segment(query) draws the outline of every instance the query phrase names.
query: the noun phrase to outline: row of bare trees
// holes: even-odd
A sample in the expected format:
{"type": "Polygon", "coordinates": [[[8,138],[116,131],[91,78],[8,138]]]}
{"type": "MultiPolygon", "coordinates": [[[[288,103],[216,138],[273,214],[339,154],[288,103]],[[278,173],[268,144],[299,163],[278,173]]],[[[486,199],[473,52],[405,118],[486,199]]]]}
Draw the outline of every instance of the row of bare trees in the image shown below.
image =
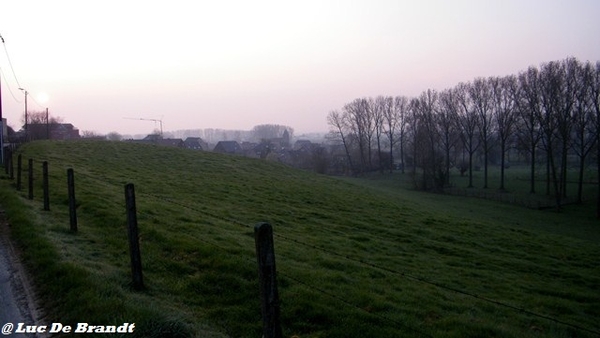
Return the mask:
{"type": "Polygon", "coordinates": [[[567,193],[567,172],[570,166],[576,166],[578,175],[577,201],[581,203],[584,171],[594,148],[598,173],[600,178],[600,149],[599,145],[600,117],[600,63],[582,62],[572,57],[564,60],[545,63],[537,67],[530,67],[516,75],[500,77],[479,78],[439,92],[430,89],[413,98],[402,96],[391,97],[359,98],[328,114],[328,123],[332,135],[343,146],[350,171],[355,174],[376,170],[392,169],[395,162],[399,162],[403,173],[405,166],[411,168],[419,188],[431,190],[441,190],[449,183],[451,167],[457,166],[462,174],[468,172],[469,178],[468,186],[473,187],[473,166],[483,166],[483,188],[489,188],[488,174],[490,163],[494,162],[501,167],[499,189],[505,190],[504,170],[507,166],[506,157],[509,150],[518,151],[530,164],[530,193],[536,193],[536,166],[546,164],[546,192],[555,197],[557,209],[561,206],[567,193]]]}

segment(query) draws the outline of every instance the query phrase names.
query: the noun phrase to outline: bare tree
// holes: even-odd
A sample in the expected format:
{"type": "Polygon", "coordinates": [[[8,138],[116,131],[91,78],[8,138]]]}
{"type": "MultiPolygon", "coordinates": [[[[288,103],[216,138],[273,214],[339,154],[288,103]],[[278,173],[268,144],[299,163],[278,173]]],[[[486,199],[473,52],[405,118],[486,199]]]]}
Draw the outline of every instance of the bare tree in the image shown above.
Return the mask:
{"type": "MultiPolygon", "coordinates": [[[[596,147],[597,151],[596,155],[597,163],[597,177],[600,178],[600,61],[597,61],[593,70],[593,74],[591,82],[590,94],[592,102],[594,123],[596,132],[596,147]]],[[[597,184],[597,194],[596,217],[600,219],[600,184],[597,184]]]]}
{"type": "Polygon", "coordinates": [[[28,112],[28,121],[27,132],[29,140],[50,139],[51,131],[56,125],[62,122],[62,118],[49,115],[46,111],[35,111],[31,112],[28,112]]]}
{"type": "Polygon", "coordinates": [[[542,65],[540,73],[541,81],[542,105],[544,109],[543,115],[541,118],[541,124],[543,131],[543,136],[542,140],[547,154],[548,160],[547,165],[550,170],[551,180],[553,187],[557,210],[562,209],[562,199],[566,197],[567,155],[568,148],[572,126],[572,113],[574,102],[575,85],[572,66],[565,62],[550,62],[542,65]]]}
{"type": "Polygon", "coordinates": [[[95,131],[87,130],[83,130],[81,136],[82,138],[95,139],[105,139],[105,136],[95,131]]]}
{"type": "MultiPolygon", "coordinates": [[[[409,99],[404,96],[396,96],[394,99],[394,110],[393,114],[395,121],[395,127],[398,131],[398,136],[397,140],[400,146],[400,150],[401,172],[403,175],[405,172],[405,165],[404,146],[406,138],[406,133],[409,110],[409,99]]],[[[390,151],[391,165],[393,165],[393,148],[392,148],[395,143],[392,141],[392,137],[390,137],[390,151]]],[[[389,129],[390,135],[394,135],[394,130],[390,126],[389,129]]],[[[388,119],[388,125],[392,119],[388,119]]]]}
{"type": "Polygon", "coordinates": [[[592,65],[588,61],[585,65],[579,64],[577,68],[578,72],[576,80],[578,82],[573,113],[573,136],[572,147],[579,160],[577,203],[582,203],[583,199],[583,183],[586,158],[595,144],[598,131],[595,127],[594,120],[594,112],[592,95],[593,91],[593,82],[594,70],[592,65]]]}
{"type": "Polygon", "coordinates": [[[479,135],[481,142],[484,158],[484,184],[483,189],[488,188],[488,172],[489,154],[494,142],[491,142],[491,138],[493,129],[493,121],[491,109],[491,94],[490,81],[484,78],[477,78],[469,88],[469,94],[473,103],[474,109],[478,116],[478,123],[479,135]]]}
{"type": "Polygon", "coordinates": [[[464,83],[460,83],[454,90],[459,106],[459,115],[457,120],[460,132],[461,140],[464,147],[468,154],[469,178],[468,188],[473,188],[473,156],[480,146],[480,139],[478,135],[479,116],[475,110],[469,93],[470,84],[464,83]]]}
{"type": "Polygon", "coordinates": [[[418,188],[425,190],[433,189],[439,191],[443,190],[447,174],[444,169],[443,162],[443,157],[440,150],[440,133],[437,116],[438,106],[438,95],[436,91],[428,90],[420,94],[419,98],[412,101],[414,112],[413,129],[415,156],[418,152],[418,157],[415,157],[415,163],[421,167],[422,171],[422,175],[420,181],[415,177],[415,182],[418,188]]]}
{"type": "Polygon", "coordinates": [[[386,110],[391,110],[391,107],[388,106],[388,99],[382,96],[378,96],[375,100],[370,99],[369,102],[370,109],[371,109],[376,141],[378,155],[378,164],[379,170],[382,174],[384,169],[381,142],[382,136],[384,133],[384,124],[385,120],[386,110]]]}
{"type": "Polygon", "coordinates": [[[374,129],[374,125],[372,117],[372,110],[370,107],[368,99],[364,98],[360,99],[356,99],[350,103],[346,104],[343,108],[343,114],[352,133],[356,135],[358,139],[358,146],[360,161],[360,172],[364,172],[366,170],[371,168],[371,145],[374,129]]]}
{"type": "Polygon", "coordinates": [[[412,167],[411,176],[416,186],[418,187],[417,178],[417,168],[423,163],[422,157],[424,157],[427,150],[427,148],[422,140],[425,138],[423,128],[423,120],[421,114],[420,102],[418,98],[412,98],[410,102],[409,113],[409,126],[408,130],[410,141],[411,157],[412,167]]]}
{"type": "Polygon", "coordinates": [[[519,118],[517,124],[518,136],[523,143],[527,144],[527,148],[530,156],[530,193],[535,193],[535,174],[537,149],[542,136],[542,130],[540,125],[542,113],[541,97],[539,79],[539,70],[535,67],[530,67],[527,71],[520,74],[518,78],[519,84],[518,88],[513,88],[511,94],[517,110],[517,114],[519,118]]]}
{"type": "Polygon", "coordinates": [[[458,102],[454,91],[450,90],[442,91],[439,96],[440,98],[439,109],[437,113],[437,119],[439,127],[439,134],[441,139],[441,143],[444,151],[445,167],[445,185],[450,183],[451,154],[452,149],[455,147],[459,137],[457,137],[457,127],[456,123],[458,116],[458,102]]]}
{"type": "Polygon", "coordinates": [[[512,134],[516,121],[515,102],[513,98],[515,95],[511,94],[518,91],[518,86],[516,77],[512,76],[502,78],[496,77],[489,80],[491,85],[492,97],[493,116],[500,141],[501,168],[500,183],[499,190],[505,190],[505,159],[507,143],[509,138],[512,134]]]}
{"type": "MultiPolygon", "coordinates": [[[[292,127],[282,125],[274,124],[264,124],[260,125],[254,126],[251,132],[255,141],[267,140],[281,137],[287,130],[290,140],[293,136],[294,131],[292,127]]],[[[238,130],[234,133],[237,134],[232,138],[241,138],[241,134],[238,130]]]]}
{"type": "Polygon", "coordinates": [[[417,166],[419,151],[419,147],[418,149],[420,135],[419,134],[419,117],[420,119],[418,108],[419,103],[417,98],[412,98],[409,103],[408,107],[407,124],[407,138],[410,138],[410,144],[412,171],[412,176],[415,177],[416,175],[417,166]]]}
{"type": "Polygon", "coordinates": [[[389,152],[389,172],[392,173],[394,168],[394,158],[393,153],[396,140],[395,135],[397,129],[399,125],[399,115],[394,102],[394,98],[390,96],[384,98],[383,108],[383,131],[386,135],[388,140],[389,152]]]}
{"type": "Polygon", "coordinates": [[[111,141],[121,141],[123,138],[124,137],[120,134],[116,132],[111,132],[106,135],[106,138],[111,141]]]}
{"type": "Polygon", "coordinates": [[[329,113],[327,118],[328,124],[332,129],[331,134],[335,135],[341,139],[346,155],[347,161],[350,168],[351,172],[355,172],[354,166],[352,160],[350,153],[350,147],[349,143],[348,136],[349,131],[344,117],[338,111],[334,110],[329,113]]]}

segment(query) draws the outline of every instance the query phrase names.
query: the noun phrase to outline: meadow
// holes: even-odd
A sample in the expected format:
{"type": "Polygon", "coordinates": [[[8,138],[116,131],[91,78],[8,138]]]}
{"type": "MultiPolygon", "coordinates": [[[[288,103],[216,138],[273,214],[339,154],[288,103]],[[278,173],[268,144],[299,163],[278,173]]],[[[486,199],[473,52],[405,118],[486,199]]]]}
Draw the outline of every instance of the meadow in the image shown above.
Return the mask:
{"type": "Polygon", "coordinates": [[[35,200],[27,200],[27,188],[15,193],[14,182],[1,173],[0,202],[12,224],[11,231],[36,282],[49,321],[68,323],[85,322],[107,325],[135,322],[138,337],[256,337],[262,334],[253,226],[263,220],[273,225],[283,331],[285,337],[594,337],[600,335],[598,323],[600,316],[600,230],[589,205],[571,206],[559,214],[552,210],[534,210],[515,205],[459,196],[437,195],[408,190],[401,174],[371,176],[364,178],[335,178],[318,175],[262,160],[121,142],[79,141],[73,142],[41,141],[27,144],[18,150],[25,159],[34,158],[35,200]],[[131,287],[123,185],[135,183],[145,291],[134,291],[131,287]],[[79,232],[69,232],[66,178],[66,168],[74,168],[79,232]],[[42,211],[41,161],[50,163],[50,211],[42,211]]]}

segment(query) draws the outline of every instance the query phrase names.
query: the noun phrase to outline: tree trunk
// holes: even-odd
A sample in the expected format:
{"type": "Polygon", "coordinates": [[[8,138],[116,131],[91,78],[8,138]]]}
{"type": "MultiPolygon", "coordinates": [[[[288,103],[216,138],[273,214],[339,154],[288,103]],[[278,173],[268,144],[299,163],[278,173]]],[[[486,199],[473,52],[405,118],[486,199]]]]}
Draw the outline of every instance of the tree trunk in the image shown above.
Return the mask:
{"type": "Polygon", "coordinates": [[[546,163],[546,195],[550,196],[550,185],[551,181],[550,172],[550,156],[551,158],[550,152],[551,151],[547,150],[546,163]]]}
{"type": "Polygon", "coordinates": [[[584,201],[582,200],[583,186],[583,182],[584,170],[585,162],[585,158],[582,154],[582,156],[580,156],[579,167],[578,184],[577,199],[577,203],[580,204],[584,201]]]}
{"type": "Polygon", "coordinates": [[[536,151],[536,146],[533,142],[532,144],[531,153],[531,171],[530,176],[531,180],[530,185],[530,192],[531,194],[535,194],[535,171],[536,151]]]}
{"type": "Polygon", "coordinates": [[[554,189],[556,205],[557,212],[561,210],[561,184],[560,184],[557,172],[553,154],[552,150],[550,149],[549,153],[548,166],[551,172],[552,176],[552,181],[554,189]]]}
{"type": "Polygon", "coordinates": [[[486,140],[484,143],[484,184],[483,188],[486,189],[488,188],[488,144],[486,140]]]}
{"type": "Polygon", "coordinates": [[[404,174],[405,172],[405,166],[404,147],[403,136],[401,133],[400,146],[400,151],[401,169],[401,173],[404,174]]]}
{"type": "Polygon", "coordinates": [[[383,174],[384,170],[384,168],[382,158],[381,144],[380,139],[380,135],[377,135],[377,139],[378,157],[378,164],[380,173],[383,174]]]}
{"type": "Polygon", "coordinates": [[[561,156],[561,190],[562,196],[563,198],[567,198],[567,144],[566,139],[563,143],[563,150],[561,156]]]}
{"type": "Polygon", "coordinates": [[[500,190],[503,191],[505,190],[504,184],[504,180],[505,160],[505,152],[506,142],[503,138],[503,140],[501,140],[501,169],[500,186],[500,190]]]}
{"type": "Polygon", "coordinates": [[[596,214],[597,212],[597,218],[600,219],[600,133],[598,133],[596,143],[597,141],[597,185],[597,209],[596,214]]]}
{"type": "Polygon", "coordinates": [[[390,139],[390,152],[389,150],[390,158],[390,165],[389,170],[391,175],[393,172],[394,166],[393,149],[393,140],[391,136],[390,139]]]}
{"type": "Polygon", "coordinates": [[[469,150],[469,183],[468,188],[473,188],[473,170],[472,166],[473,152],[470,148],[469,150]]]}
{"type": "Polygon", "coordinates": [[[450,147],[447,147],[446,150],[446,167],[445,180],[445,184],[449,185],[450,183],[450,147]]]}

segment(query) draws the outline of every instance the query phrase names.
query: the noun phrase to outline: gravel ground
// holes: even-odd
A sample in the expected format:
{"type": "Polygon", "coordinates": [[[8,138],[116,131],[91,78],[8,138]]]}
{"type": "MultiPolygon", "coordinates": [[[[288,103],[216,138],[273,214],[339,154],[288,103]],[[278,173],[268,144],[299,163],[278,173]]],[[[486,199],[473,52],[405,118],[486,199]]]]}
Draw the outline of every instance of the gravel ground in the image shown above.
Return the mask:
{"type": "Polygon", "coordinates": [[[18,252],[10,239],[10,226],[7,222],[3,210],[0,210],[0,316],[0,327],[2,330],[0,336],[13,337],[45,337],[46,335],[37,335],[19,334],[13,333],[8,335],[5,331],[13,324],[13,332],[19,323],[24,323],[24,325],[47,325],[44,323],[40,323],[41,318],[41,311],[36,302],[34,293],[25,270],[18,256],[18,252]]]}

